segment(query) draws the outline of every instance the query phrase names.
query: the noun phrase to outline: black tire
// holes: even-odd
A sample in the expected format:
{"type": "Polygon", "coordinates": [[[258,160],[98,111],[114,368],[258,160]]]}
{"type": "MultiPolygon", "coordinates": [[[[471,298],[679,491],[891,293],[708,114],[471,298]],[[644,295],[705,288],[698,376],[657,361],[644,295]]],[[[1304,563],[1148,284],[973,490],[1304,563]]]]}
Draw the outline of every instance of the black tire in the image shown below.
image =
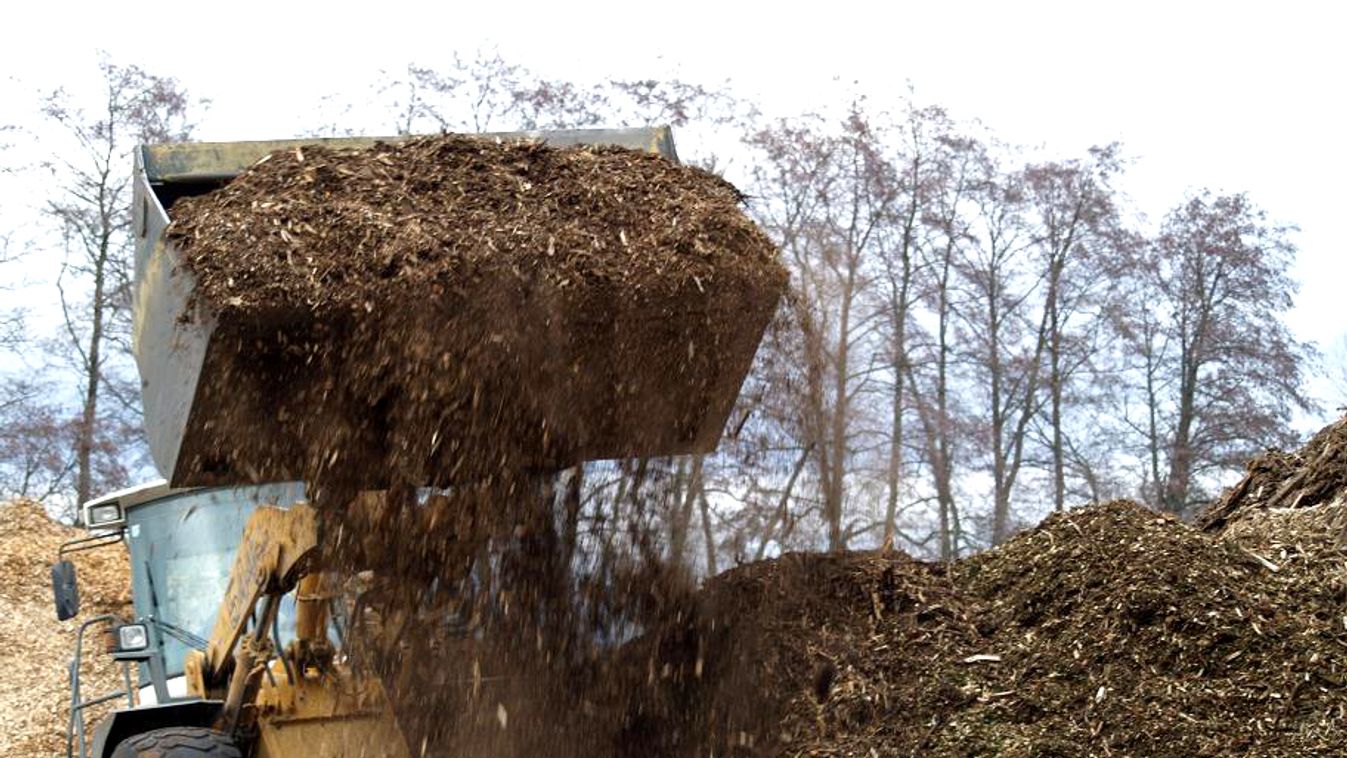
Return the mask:
{"type": "Polygon", "coordinates": [[[112,758],[242,758],[242,752],[228,735],[218,731],[196,727],[172,727],[149,731],[123,740],[112,753],[112,758]]]}

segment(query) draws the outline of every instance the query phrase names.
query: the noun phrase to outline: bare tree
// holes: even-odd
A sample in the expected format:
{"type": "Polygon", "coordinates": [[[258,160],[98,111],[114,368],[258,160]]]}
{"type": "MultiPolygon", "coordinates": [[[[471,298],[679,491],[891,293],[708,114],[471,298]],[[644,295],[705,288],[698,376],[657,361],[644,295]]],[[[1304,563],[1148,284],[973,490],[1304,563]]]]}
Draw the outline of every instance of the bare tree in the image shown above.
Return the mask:
{"type": "Polygon", "coordinates": [[[1143,429],[1150,474],[1150,494],[1161,508],[1182,515],[1206,499],[1203,479],[1231,469],[1265,446],[1289,444],[1289,423],[1293,412],[1311,408],[1301,383],[1311,351],[1293,338],[1281,317],[1291,306],[1296,287],[1287,274],[1295,253],[1290,228],[1273,224],[1245,195],[1216,196],[1204,191],[1168,214],[1157,238],[1138,261],[1136,286],[1146,295],[1145,303],[1122,323],[1137,364],[1147,419],[1143,429]]]}
{"type": "Polygon", "coordinates": [[[408,69],[410,80],[421,92],[420,113],[432,121],[439,131],[466,131],[479,132],[514,129],[574,128],[598,123],[601,102],[598,93],[566,81],[545,79],[516,64],[508,62],[497,53],[479,53],[473,59],[465,59],[455,55],[453,63],[447,69],[439,70],[413,66],[408,69]]]}
{"type": "Polygon", "coordinates": [[[923,313],[915,323],[908,347],[913,357],[905,363],[905,375],[919,427],[921,453],[928,471],[936,504],[940,559],[948,561],[958,557],[965,536],[956,494],[960,475],[957,463],[966,446],[968,426],[958,384],[959,341],[955,329],[960,298],[958,292],[958,264],[962,249],[972,237],[966,216],[984,164],[985,149],[980,141],[951,130],[942,133],[937,141],[935,180],[924,221],[930,230],[929,242],[921,249],[918,284],[923,313]]]}
{"type": "MultiPolygon", "coordinates": [[[[1106,321],[1104,301],[1111,292],[1107,285],[1116,266],[1111,259],[1122,246],[1123,236],[1111,180],[1120,169],[1117,144],[1091,149],[1089,159],[1033,164],[1024,169],[1024,184],[1036,223],[1034,253],[1044,281],[1042,333],[1046,341],[1047,443],[1051,471],[1054,511],[1066,508],[1067,472],[1073,459],[1082,467],[1086,461],[1067,437],[1065,400],[1078,373],[1089,369],[1098,352],[1098,338],[1106,321]]],[[[1081,472],[1098,484],[1093,468],[1088,467],[1081,472]]],[[[1099,487],[1092,485],[1090,489],[1098,498],[1099,487]]],[[[1089,392],[1076,396],[1083,403],[1089,392]]]]}
{"type": "MultiPolygon", "coordinates": [[[[568,81],[544,78],[494,52],[480,51],[470,58],[456,53],[448,65],[436,68],[412,64],[401,73],[383,73],[374,85],[373,97],[380,111],[392,119],[392,126],[397,134],[440,132],[478,132],[570,128],[596,126],[605,110],[604,94],[597,88],[584,87],[568,81]]],[[[349,125],[332,124],[319,131],[326,133],[345,133],[351,131],[349,125]]],[[[346,119],[356,110],[348,104],[337,111],[346,119]]]]}
{"type": "MultiPolygon", "coordinates": [[[[77,424],[58,404],[51,402],[52,388],[32,381],[10,379],[0,385],[0,499],[27,498],[45,500],[68,489],[76,463],[77,424]]],[[[75,517],[74,502],[68,502],[62,516],[69,521],[75,517]]]]}
{"type": "MultiPolygon", "coordinates": [[[[14,307],[7,307],[0,311],[0,352],[18,352],[26,342],[26,337],[24,327],[24,313],[21,309],[14,307]]],[[[14,267],[19,258],[18,254],[12,251],[12,244],[9,235],[0,235],[0,269],[9,269],[14,267]]],[[[9,290],[10,286],[0,286],[0,291],[9,290]]]]}
{"type": "Polygon", "coordinates": [[[898,197],[891,165],[885,159],[870,120],[858,105],[854,105],[838,131],[830,133],[821,118],[782,123],[755,134],[751,143],[764,155],[754,180],[755,193],[761,200],[764,225],[781,243],[793,274],[795,321],[801,328],[799,346],[805,372],[797,399],[804,439],[813,451],[810,459],[817,482],[829,550],[845,549],[849,539],[873,525],[846,521],[848,481],[862,428],[859,422],[860,399],[874,381],[870,350],[882,313],[870,303],[867,291],[873,283],[868,265],[882,237],[881,230],[891,222],[898,197]]]}
{"type": "Polygon", "coordinates": [[[124,352],[129,338],[130,285],[133,269],[130,223],[130,150],[137,144],[183,139],[191,132],[186,116],[191,101],[176,80],[151,75],[134,66],[120,66],[105,58],[98,64],[103,88],[98,107],[86,109],[75,104],[65,90],[52,93],[43,103],[44,116],[68,138],[67,147],[47,163],[57,191],[45,210],[60,227],[66,256],[57,283],[67,344],[79,373],[82,399],[76,442],[76,471],[75,494],[78,502],[87,499],[98,482],[94,457],[103,433],[114,427],[127,427],[124,417],[112,418],[118,410],[135,415],[139,399],[134,382],[117,381],[119,351],[124,352]]]}
{"type": "MultiPolygon", "coordinates": [[[[23,312],[18,308],[7,307],[0,311],[0,351],[12,351],[17,349],[24,343],[23,312]]],[[[19,258],[17,247],[13,242],[11,234],[0,231],[0,269],[12,269],[19,258]]],[[[6,140],[9,133],[16,129],[13,125],[0,124],[0,155],[4,155],[10,146],[6,140]]],[[[14,174],[14,168],[6,161],[0,161],[0,176],[14,174]]],[[[0,291],[10,290],[12,285],[2,285],[0,291]]],[[[5,281],[10,282],[15,281],[14,277],[6,276],[5,281]]]]}
{"type": "Polygon", "coordinates": [[[802,360],[803,331],[795,319],[803,310],[792,304],[784,304],[767,330],[726,431],[717,455],[707,460],[705,493],[734,505],[718,512],[708,497],[702,500],[704,537],[708,526],[717,532],[712,544],[735,561],[766,558],[772,550],[818,546],[809,529],[796,530],[799,524],[819,515],[819,501],[805,469],[812,456],[798,402],[809,372],[802,360]]]}
{"type": "MultiPolygon", "coordinates": [[[[392,117],[392,128],[399,135],[434,132],[471,132],[663,125],[679,127],[690,125],[742,128],[757,116],[752,105],[724,91],[674,79],[617,80],[588,84],[543,77],[495,52],[479,52],[471,58],[455,55],[447,65],[436,68],[411,64],[401,73],[382,72],[373,86],[373,98],[379,111],[392,117]]],[[[355,131],[349,122],[358,114],[354,103],[337,107],[339,123],[328,124],[316,131],[321,134],[349,134],[355,131]]],[[[705,168],[718,166],[718,155],[707,151],[692,162],[705,168]]],[[[328,98],[330,105],[339,98],[328,98]]]]}
{"type": "Polygon", "coordinates": [[[633,126],[659,124],[681,127],[691,123],[740,126],[750,123],[756,112],[751,105],[733,96],[726,89],[711,89],[702,85],[674,79],[646,79],[642,80],[615,80],[600,87],[605,114],[617,124],[633,126]]]}
{"type": "Polygon", "coordinates": [[[1004,172],[984,156],[975,189],[970,237],[959,265],[967,291],[967,300],[959,312],[965,344],[975,381],[972,394],[978,398],[993,487],[990,543],[999,545],[1011,534],[1011,498],[1024,460],[1028,428],[1039,408],[1042,359],[1047,346],[1045,317],[1034,318],[1042,278],[1029,262],[1030,234],[1025,214],[1027,204],[1021,176],[1004,172]]]}
{"type": "Polygon", "coordinates": [[[887,360],[887,377],[889,385],[889,447],[885,472],[885,502],[882,544],[891,544],[900,537],[913,546],[922,547],[928,539],[903,533],[898,527],[898,516],[903,497],[907,440],[906,414],[910,402],[906,393],[908,368],[911,358],[910,327],[919,292],[917,278],[922,247],[926,244],[928,214],[932,213],[933,197],[942,185],[940,154],[943,140],[953,132],[953,125],[945,112],[938,108],[916,108],[909,99],[893,152],[893,179],[896,191],[893,219],[879,254],[882,308],[885,316],[883,353],[887,360]]]}

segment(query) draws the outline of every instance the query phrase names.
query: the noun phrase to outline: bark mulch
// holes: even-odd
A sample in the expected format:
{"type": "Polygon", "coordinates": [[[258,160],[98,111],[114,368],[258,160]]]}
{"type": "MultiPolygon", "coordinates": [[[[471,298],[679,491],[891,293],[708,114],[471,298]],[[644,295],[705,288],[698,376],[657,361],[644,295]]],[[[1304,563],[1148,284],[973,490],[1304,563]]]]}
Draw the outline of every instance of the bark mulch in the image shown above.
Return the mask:
{"type": "Polygon", "coordinates": [[[1347,502],[1347,416],[1319,431],[1299,450],[1292,452],[1269,450],[1248,461],[1246,476],[1201,514],[1196,523],[1204,529],[1217,532],[1256,511],[1303,508],[1334,502],[1347,502]]]}
{"type": "Polygon", "coordinates": [[[543,144],[443,135],[349,151],[316,147],[273,153],[219,190],[175,203],[168,235],[196,280],[196,316],[214,327],[176,482],[299,478],[350,489],[393,483],[444,484],[485,481],[504,472],[561,467],[587,459],[707,451],[715,442],[787,278],[773,243],[743,211],[738,190],[712,174],[646,153],[610,147],[551,148],[543,144]]]}
{"type": "MultiPolygon", "coordinates": [[[[82,620],[109,612],[127,618],[131,613],[129,568],[126,550],[120,545],[72,555],[77,569],[82,608],[80,617],[66,622],[56,621],[49,571],[62,542],[87,534],[52,521],[37,502],[17,501],[0,505],[0,637],[0,757],[65,756],[65,735],[69,709],[68,664],[74,650],[75,632],[82,620]]],[[[121,689],[120,670],[101,650],[101,639],[95,634],[87,636],[82,681],[86,697],[121,689]]],[[[90,728],[110,706],[94,707],[87,722],[90,728]]]]}
{"type": "Polygon", "coordinates": [[[1347,705],[1347,637],[1343,561],[1336,553],[1327,561],[1284,553],[1274,545],[1303,544],[1318,530],[1269,523],[1266,530],[1216,538],[1124,500],[1058,514],[996,549],[949,565],[917,563],[900,554],[792,555],[735,569],[710,581],[700,595],[696,624],[664,630],[663,653],[650,657],[655,670],[672,659],[670,641],[685,655],[660,697],[639,699],[642,716],[628,720],[628,735],[648,735],[668,755],[763,755],[828,756],[1323,755],[1347,752],[1347,734],[1339,727],[1347,705]],[[663,721],[650,718],[651,702],[663,702],[663,721]]]}

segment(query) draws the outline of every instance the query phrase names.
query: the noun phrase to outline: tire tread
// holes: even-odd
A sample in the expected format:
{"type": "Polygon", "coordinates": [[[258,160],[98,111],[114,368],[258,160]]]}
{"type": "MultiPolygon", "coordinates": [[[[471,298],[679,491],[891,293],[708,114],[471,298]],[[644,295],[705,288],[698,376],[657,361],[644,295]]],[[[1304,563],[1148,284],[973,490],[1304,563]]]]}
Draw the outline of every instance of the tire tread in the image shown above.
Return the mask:
{"type": "Polygon", "coordinates": [[[113,754],[113,758],[242,758],[242,753],[232,740],[223,732],[197,727],[170,727],[151,731],[125,739],[119,744],[113,754]]]}

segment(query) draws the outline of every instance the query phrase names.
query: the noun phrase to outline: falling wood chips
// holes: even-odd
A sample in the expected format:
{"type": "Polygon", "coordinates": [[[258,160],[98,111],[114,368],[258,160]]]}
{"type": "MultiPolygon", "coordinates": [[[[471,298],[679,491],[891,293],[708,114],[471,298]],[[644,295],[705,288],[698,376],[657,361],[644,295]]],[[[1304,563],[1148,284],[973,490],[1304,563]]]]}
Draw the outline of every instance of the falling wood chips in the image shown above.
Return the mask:
{"type": "MultiPolygon", "coordinates": [[[[498,547],[508,555],[515,527],[533,521],[544,498],[543,473],[586,460],[706,452],[713,448],[788,278],[773,242],[742,210],[743,197],[722,178],[651,154],[609,147],[555,149],[535,142],[507,142],[443,135],[355,150],[309,149],[275,153],[215,192],[174,204],[168,235],[197,284],[193,311],[178,322],[215,324],[173,480],[303,479],[320,516],[328,565],[374,570],[391,581],[377,612],[388,617],[416,617],[428,602],[466,584],[469,566],[498,547]],[[354,503],[357,490],[384,489],[403,495],[426,483],[448,489],[434,509],[394,496],[368,508],[354,503]]],[[[498,569],[481,566],[501,603],[500,612],[472,614],[497,629],[545,611],[550,617],[536,629],[483,632],[483,647],[504,646],[494,670],[514,669],[526,657],[530,706],[516,698],[482,712],[495,751],[527,739],[540,717],[598,735],[575,714],[585,709],[579,699],[551,700],[554,691],[573,692],[584,676],[552,676],[550,668],[590,665],[571,642],[543,643],[589,624],[583,613],[606,614],[626,589],[603,587],[583,610],[559,601],[567,591],[493,556],[498,569]],[[530,577],[501,587],[506,572],[530,577]]],[[[429,623],[409,626],[405,639],[368,641],[383,671],[407,671],[383,680],[410,742],[429,756],[473,752],[454,724],[479,725],[451,685],[464,656],[429,623]]],[[[520,538],[521,564],[548,566],[537,540],[520,538]]],[[[535,740],[550,755],[561,754],[562,738],[535,740]]]]}

